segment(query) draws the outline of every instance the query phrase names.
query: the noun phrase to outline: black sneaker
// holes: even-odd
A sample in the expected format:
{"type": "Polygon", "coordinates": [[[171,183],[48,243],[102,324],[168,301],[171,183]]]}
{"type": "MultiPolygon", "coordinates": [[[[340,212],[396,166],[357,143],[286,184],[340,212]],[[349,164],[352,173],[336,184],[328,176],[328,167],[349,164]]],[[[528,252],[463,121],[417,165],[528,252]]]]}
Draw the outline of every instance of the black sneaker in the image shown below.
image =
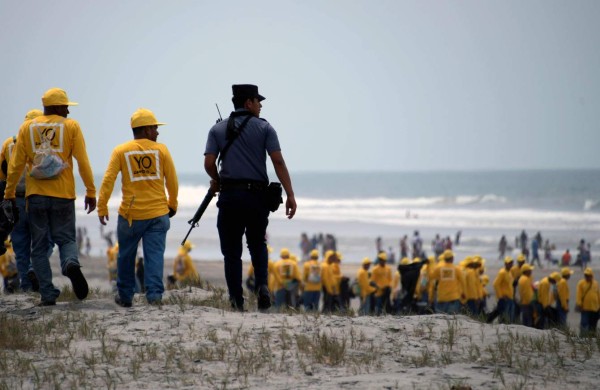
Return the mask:
{"type": "Polygon", "coordinates": [[[271,306],[271,298],[269,290],[267,286],[265,285],[261,285],[258,290],[257,293],[257,300],[258,308],[260,311],[264,311],[268,310],[271,306]]]}
{"type": "Polygon", "coordinates": [[[114,302],[120,306],[127,308],[132,307],[132,302],[126,302],[122,301],[119,295],[116,295],[114,300],[116,301],[114,302]]]}
{"type": "Polygon", "coordinates": [[[86,298],[89,291],[87,282],[80,269],[80,266],[74,264],[70,264],[66,270],[66,276],[70,279],[72,284],[73,290],[78,299],[82,300],[86,298]]]}
{"type": "Polygon", "coordinates": [[[29,270],[27,273],[27,277],[31,284],[31,291],[35,292],[39,292],[39,282],[35,273],[33,270],[29,270]]]}

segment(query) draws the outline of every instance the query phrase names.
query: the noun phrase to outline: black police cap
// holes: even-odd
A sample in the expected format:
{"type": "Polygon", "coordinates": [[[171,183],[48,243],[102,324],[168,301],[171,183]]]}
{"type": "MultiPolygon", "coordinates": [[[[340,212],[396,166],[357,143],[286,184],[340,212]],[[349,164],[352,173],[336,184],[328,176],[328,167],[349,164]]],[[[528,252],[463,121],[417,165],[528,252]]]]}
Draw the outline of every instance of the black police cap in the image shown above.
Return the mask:
{"type": "Polygon", "coordinates": [[[247,99],[258,98],[260,102],[266,98],[258,93],[258,88],[256,85],[248,84],[240,84],[236,85],[232,85],[233,97],[235,99],[247,99]]]}

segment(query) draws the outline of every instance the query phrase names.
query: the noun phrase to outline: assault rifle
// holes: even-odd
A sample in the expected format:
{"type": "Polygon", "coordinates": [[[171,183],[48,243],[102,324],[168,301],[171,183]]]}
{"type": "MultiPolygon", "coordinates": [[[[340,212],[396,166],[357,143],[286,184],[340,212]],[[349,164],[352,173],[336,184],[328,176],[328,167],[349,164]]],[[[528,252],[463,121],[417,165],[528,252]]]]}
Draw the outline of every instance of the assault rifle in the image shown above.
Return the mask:
{"type": "MultiPolygon", "coordinates": [[[[187,223],[191,225],[186,235],[180,244],[183,246],[188,237],[194,228],[198,226],[198,223],[206,209],[209,205],[215,195],[215,193],[209,189],[202,202],[193,217],[187,223]]],[[[219,116],[217,123],[221,122],[222,120],[221,114],[218,105],[215,103],[219,116]]]]}

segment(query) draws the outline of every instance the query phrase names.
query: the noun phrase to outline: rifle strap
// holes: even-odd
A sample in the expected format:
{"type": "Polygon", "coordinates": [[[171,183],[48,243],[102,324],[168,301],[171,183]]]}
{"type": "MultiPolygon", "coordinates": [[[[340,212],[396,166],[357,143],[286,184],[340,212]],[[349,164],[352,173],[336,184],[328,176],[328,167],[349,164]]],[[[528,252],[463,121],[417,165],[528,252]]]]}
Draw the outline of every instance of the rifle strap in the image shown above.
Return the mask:
{"type": "Polygon", "coordinates": [[[234,141],[238,138],[242,131],[253,115],[245,111],[240,112],[232,112],[228,120],[227,127],[227,132],[228,142],[221,152],[220,152],[217,164],[220,165],[229,149],[234,141]],[[245,119],[242,122],[239,127],[235,127],[234,117],[243,115],[247,115],[245,119]]]}

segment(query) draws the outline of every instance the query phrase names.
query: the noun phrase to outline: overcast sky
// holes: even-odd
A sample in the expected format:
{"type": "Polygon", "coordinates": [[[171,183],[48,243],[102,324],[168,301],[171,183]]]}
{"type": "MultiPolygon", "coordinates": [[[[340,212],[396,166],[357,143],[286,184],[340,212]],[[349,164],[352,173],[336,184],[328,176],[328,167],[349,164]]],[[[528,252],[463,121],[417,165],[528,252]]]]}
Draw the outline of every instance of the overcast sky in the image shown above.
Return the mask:
{"type": "Polygon", "coordinates": [[[160,129],[159,141],[169,146],[179,173],[201,172],[207,132],[217,117],[216,102],[225,116],[231,111],[231,83],[254,83],[264,97],[262,115],[277,129],[288,166],[292,172],[374,170],[380,171],[581,168],[600,168],[600,1],[285,1],[115,1],[41,1],[0,0],[0,72],[1,76],[0,113],[3,138],[16,133],[26,111],[41,106],[41,94],[51,86],[66,89],[70,99],[81,103],[70,112],[83,128],[94,173],[103,173],[113,147],[132,138],[128,119],[139,106],[149,108],[167,125],[160,129]]]}

